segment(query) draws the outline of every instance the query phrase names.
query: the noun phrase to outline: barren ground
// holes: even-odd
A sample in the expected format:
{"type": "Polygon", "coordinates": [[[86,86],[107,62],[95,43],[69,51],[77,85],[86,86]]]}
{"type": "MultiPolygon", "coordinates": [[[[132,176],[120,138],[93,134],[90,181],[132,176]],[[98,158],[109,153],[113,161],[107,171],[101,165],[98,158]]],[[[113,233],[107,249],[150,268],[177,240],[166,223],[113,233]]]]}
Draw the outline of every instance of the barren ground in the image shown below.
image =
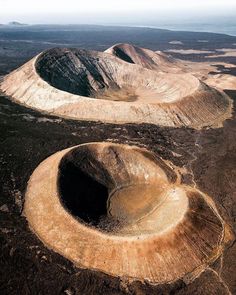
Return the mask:
{"type": "MultiPolygon", "coordinates": [[[[1,250],[0,255],[0,294],[46,294],[50,295],[63,294],[103,295],[134,294],[187,294],[207,295],[236,294],[236,244],[232,243],[225,251],[222,257],[192,282],[188,283],[179,281],[171,285],[151,286],[144,282],[134,282],[130,283],[121,278],[114,278],[101,273],[76,268],[68,260],[46,248],[30,230],[26,220],[22,213],[24,201],[24,194],[29,176],[42,160],[59,150],[82,143],[97,141],[109,141],[144,146],[163,158],[172,161],[176,166],[188,168],[189,173],[183,176],[183,181],[198,188],[212,197],[216,203],[221,214],[228,223],[236,230],[236,185],[235,181],[236,173],[236,143],[235,139],[236,129],[235,113],[232,119],[225,121],[223,128],[213,129],[204,129],[200,131],[187,128],[165,128],[145,124],[137,125],[133,124],[117,125],[68,120],[39,113],[12,102],[1,93],[0,100],[0,215],[1,220],[0,229],[1,250]]],[[[236,91],[226,91],[236,103],[236,91]]],[[[12,57],[12,69],[17,64],[16,57],[12,57]]],[[[181,40],[178,36],[171,40],[181,40]]],[[[206,36],[198,38],[204,40],[206,36]]],[[[1,72],[5,73],[1,66],[1,72]]]]}

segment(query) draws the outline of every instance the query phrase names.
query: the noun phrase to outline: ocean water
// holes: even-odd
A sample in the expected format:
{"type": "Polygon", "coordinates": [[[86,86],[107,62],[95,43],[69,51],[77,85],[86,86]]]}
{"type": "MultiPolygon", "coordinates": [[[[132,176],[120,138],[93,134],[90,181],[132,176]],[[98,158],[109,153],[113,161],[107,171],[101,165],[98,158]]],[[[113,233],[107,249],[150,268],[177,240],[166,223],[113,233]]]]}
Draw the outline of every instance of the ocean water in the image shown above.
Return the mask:
{"type": "Polygon", "coordinates": [[[199,18],[194,17],[189,19],[183,18],[183,20],[174,18],[172,19],[168,17],[165,20],[156,18],[156,20],[152,18],[148,21],[143,19],[143,23],[134,23],[131,25],[135,26],[155,28],[166,29],[178,31],[206,32],[217,33],[227,34],[229,35],[236,36],[236,10],[235,14],[226,16],[211,17],[207,18],[206,16],[203,17],[199,16],[199,18]]]}
{"type": "Polygon", "coordinates": [[[200,32],[204,32],[219,33],[226,34],[234,36],[236,36],[236,20],[235,23],[225,23],[221,24],[217,23],[213,24],[203,24],[205,23],[199,24],[167,24],[163,25],[163,24],[153,26],[151,25],[146,27],[148,27],[173,30],[178,31],[185,31],[200,32]]]}

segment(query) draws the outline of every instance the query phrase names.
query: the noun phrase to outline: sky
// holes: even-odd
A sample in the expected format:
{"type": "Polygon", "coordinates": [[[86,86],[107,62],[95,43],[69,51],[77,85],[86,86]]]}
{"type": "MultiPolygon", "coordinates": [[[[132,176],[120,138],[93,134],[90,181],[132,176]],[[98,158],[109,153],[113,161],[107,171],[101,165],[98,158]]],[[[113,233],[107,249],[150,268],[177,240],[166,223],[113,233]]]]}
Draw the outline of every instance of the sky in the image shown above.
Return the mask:
{"type": "Polygon", "coordinates": [[[138,23],[143,24],[148,22],[169,20],[174,19],[189,19],[192,17],[211,17],[219,15],[232,15],[236,16],[236,0],[0,0],[0,23],[6,23],[14,20],[31,24],[40,23],[69,23],[73,24],[78,23],[91,23],[95,24],[118,23],[116,24],[138,23]]]}

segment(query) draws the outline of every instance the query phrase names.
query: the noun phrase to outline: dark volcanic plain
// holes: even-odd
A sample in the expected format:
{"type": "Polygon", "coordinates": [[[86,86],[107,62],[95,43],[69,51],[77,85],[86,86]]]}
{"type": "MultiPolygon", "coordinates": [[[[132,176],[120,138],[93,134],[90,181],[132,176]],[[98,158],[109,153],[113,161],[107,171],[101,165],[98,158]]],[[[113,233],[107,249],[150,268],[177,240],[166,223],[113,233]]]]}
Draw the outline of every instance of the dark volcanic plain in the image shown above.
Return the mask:
{"type": "MultiPolygon", "coordinates": [[[[22,211],[24,203],[24,194],[29,177],[42,160],[59,150],[82,143],[97,141],[106,141],[130,144],[145,147],[164,159],[168,159],[177,166],[187,168],[188,173],[183,175],[183,182],[195,186],[212,197],[224,219],[236,230],[236,143],[235,139],[236,129],[235,112],[231,119],[225,121],[223,128],[195,130],[188,128],[171,128],[145,124],[132,124],[118,125],[68,120],[34,111],[12,102],[8,97],[0,93],[0,239],[1,243],[0,262],[0,294],[46,294],[50,295],[59,294],[107,295],[130,294],[186,294],[207,295],[236,294],[236,246],[234,242],[229,245],[219,259],[192,282],[188,283],[181,281],[168,285],[151,286],[145,282],[129,282],[121,278],[114,278],[101,273],[76,268],[69,261],[45,247],[42,243],[30,230],[22,211]]],[[[171,32],[166,30],[106,28],[87,26],[66,28],[48,26],[10,29],[0,29],[0,74],[3,75],[14,69],[39,52],[46,48],[58,46],[56,42],[65,44],[61,45],[103,50],[117,42],[128,42],[156,50],[166,50],[175,48],[203,50],[213,50],[217,48],[231,48],[236,41],[236,37],[204,33],[171,32]],[[182,41],[185,45],[174,45],[167,43],[174,40],[182,41]],[[196,42],[208,38],[208,43],[196,42]]],[[[229,62],[236,65],[236,57],[228,57],[213,60],[229,62]]],[[[226,90],[227,94],[236,102],[236,91],[226,90]]],[[[183,57],[193,60],[204,58],[200,55],[183,57]]]]}

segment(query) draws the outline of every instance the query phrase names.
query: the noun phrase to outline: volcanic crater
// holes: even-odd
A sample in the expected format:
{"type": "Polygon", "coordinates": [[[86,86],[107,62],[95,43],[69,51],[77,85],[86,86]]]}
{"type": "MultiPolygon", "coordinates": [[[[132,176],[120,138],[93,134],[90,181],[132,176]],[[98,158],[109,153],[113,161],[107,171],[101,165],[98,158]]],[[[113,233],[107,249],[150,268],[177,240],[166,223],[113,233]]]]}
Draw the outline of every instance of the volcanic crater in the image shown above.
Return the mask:
{"type": "Polygon", "coordinates": [[[199,273],[221,255],[224,246],[229,240],[229,236],[227,226],[218,213],[212,200],[197,189],[181,184],[180,176],[162,160],[157,158],[150,152],[144,149],[133,146],[101,142],[85,144],[64,150],[53,155],[40,164],[31,177],[27,188],[24,212],[32,229],[45,244],[73,262],[79,267],[94,269],[116,276],[149,281],[155,283],[164,283],[177,280],[186,276],[190,277],[199,273]]]}
{"type": "Polygon", "coordinates": [[[1,89],[8,95],[17,101],[31,107],[59,115],[76,119],[120,123],[150,123],[165,126],[188,126],[199,129],[205,126],[220,126],[225,119],[231,116],[232,103],[229,97],[221,91],[211,87],[204,83],[187,71],[184,65],[162,53],[149,50],[126,44],[118,44],[103,52],[82,50],[74,48],[56,48],[45,51],[18,69],[7,76],[1,84],[1,89]]]}

